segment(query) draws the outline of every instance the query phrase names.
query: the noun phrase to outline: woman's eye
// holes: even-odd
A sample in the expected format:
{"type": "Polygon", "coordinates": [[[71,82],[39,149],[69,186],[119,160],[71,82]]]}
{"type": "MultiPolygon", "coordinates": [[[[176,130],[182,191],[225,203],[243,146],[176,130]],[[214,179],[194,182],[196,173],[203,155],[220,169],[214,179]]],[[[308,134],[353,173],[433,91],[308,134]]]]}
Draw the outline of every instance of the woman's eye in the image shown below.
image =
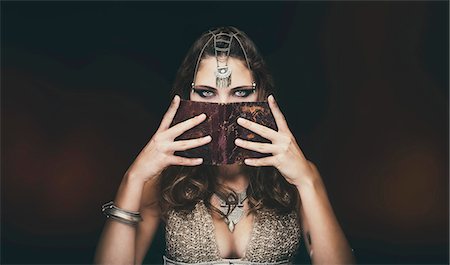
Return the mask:
{"type": "Polygon", "coordinates": [[[252,89],[248,89],[246,90],[239,90],[235,91],[235,95],[239,97],[246,97],[250,95],[250,94],[254,92],[254,90],[252,89]]]}
{"type": "Polygon", "coordinates": [[[200,96],[205,98],[206,97],[210,97],[214,95],[214,92],[207,90],[195,89],[194,91],[200,96]]]}

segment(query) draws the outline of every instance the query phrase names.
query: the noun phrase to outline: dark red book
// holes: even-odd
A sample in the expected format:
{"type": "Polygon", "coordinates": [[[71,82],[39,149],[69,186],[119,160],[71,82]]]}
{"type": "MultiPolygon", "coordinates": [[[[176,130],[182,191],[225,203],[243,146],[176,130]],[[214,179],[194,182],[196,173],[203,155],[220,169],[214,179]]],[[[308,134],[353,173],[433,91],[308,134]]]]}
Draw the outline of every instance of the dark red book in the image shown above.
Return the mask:
{"type": "Polygon", "coordinates": [[[205,112],[207,116],[206,120],[177,137],[175,140],[182,140],[198,138],[208,135],[212,136],[212,141],[205,145],[184,151],[175,152],[175,155],[192,158],[203,158],[203,164],[212,165],[231,164],[235,163],[242,164],[245,158],[257,158],[269,156],[272,154],[264,154],[239,147],[235,145],[234,140],[238,138],[257,142],[270,143],[270,141],[251,131],[243,127],[237,123],[237,118],[242,117],[273,129],[277,131],[276,123],[267,102],[243,102],[222,104],[220,103],[211,103],[185,100],[181,100],[180,104],[171,126],[205,112]]]}

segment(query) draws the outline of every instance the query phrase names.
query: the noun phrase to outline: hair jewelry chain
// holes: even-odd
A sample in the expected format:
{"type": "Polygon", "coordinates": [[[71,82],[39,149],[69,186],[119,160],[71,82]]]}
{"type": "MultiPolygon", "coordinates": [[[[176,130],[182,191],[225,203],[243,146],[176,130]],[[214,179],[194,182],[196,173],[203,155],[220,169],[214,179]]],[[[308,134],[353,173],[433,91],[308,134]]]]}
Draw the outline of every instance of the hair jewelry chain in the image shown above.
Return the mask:
{"type": "MultiPolygon", "coordinates": [[[[200,60],[205,49],[212,39],[214,39],[214,50],[216,59],[217,67],[215,72],[216,80],[216,86],[219,88],[225,88],[231,86],[231,77],[232,69],[228,65],[228,59],[230,54],[231,46],[233,39],[236,39],[244,55],[247,65],[248,69],[251,71],[250,65],[248,59],[247,54],[241,42],[237,36],[240,32],[235,32],[232,34],[220,31],[220,32],[216,34],[210,30],[209,32],[212,36],[208,40],[203,47],[200,52],[197,60],[193,78],[194,80],[191,85],[193,89],[195,85],[195,78],[197,73],[200,60]]],[[[253,81],[254,86],[257,85],[253,81]]]]}
{"type": "Polygon", "coordinates": [[[232,35],[225,33],[220,33],[214,36],[214,48],[217,65],[217,68],[215,72],[216,80],[216,86],[219,88],[225,88],[231,86],[231,69],[228,65],[228,60],[233,39],[235,37],[236,33],[232,35]],[[225,58],[219,57],[218,53],[225,54],[225,58]],[[229,39],[219,39],[220,36],[224,36],[229,39]],[[219,62],[225,63],[226,64],[220,67],[219,62]]]}

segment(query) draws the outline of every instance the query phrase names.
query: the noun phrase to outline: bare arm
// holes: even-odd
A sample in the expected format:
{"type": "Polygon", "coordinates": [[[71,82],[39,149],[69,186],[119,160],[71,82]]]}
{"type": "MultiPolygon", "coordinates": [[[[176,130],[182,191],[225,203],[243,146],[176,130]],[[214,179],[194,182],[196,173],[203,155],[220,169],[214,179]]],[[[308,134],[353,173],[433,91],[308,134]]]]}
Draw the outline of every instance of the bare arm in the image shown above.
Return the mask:
{"type": "Polygon", "coordinates": [[[313,163],[307,160],[299,146],[274,98],[272,94],[268,98],[269,105],[275,119],[278,129],[277,131],[265,126],[240,117],[237,121],[241,126],[258,134],[272,142],[270,144],[251,141],[237,138],[235,142],[237,146],[259,152],[272,154],[272,156],[260,158],[244,159],[245,164],[252,166],[274,166],[286,180],[297,187],[301,201],[299,208],[305,230],[306,242],[310,239],[311,243],[307,243],[308,252],[313,251],[312,260],[314,264],[351,264],[355,262],[351,249],[340,226],[334,214],[319,172],[313,163]]]}
{"type": "Polygon", "coordinates": [[[314,164],[310,161],[310,165],[316,175],[313,182],[308,185],[297,186],[301,199],[302,203],[300,207],[300,211],[305,240],[308,253],[312,254],[311,257],[313,264],[355,264],[356,262],[350,247],[340,226],[334,214],[326,192],[325,187],[321,179],[318,171],[314,164]]]}
{"type": "Polygon", "coordinates": [[[118,222],[114,220],[107,220],[100,242],[98,246],[94,263],[97,264],[142,264],[142,263],[154,237],[160,221],[160,210],[158,202],[159,197],[158,178],[154,178],[146,182],[141,189],[139,185],[129,182],[129,177],[125,177],[117,194],[115,202],[118,207],[127,210],[136,211],[136,202],[134,197],[140,197],[137,204],[143,220],[135,227],[118,222]]]}
{"type": "MultiPolygon", "coordinates": [[[[135,263],[135,247],[136,227],[111,219],[107,219],[105,226],[99,241],[94,259],[94,264],[120,264],[122,265],[135,263]]],[[[116,206],[125,210],[132,211],[138,211],[140,206],[142,191],[145,184],[141,181],[135,180],[128,175],[123,178],[114,201],[116,206]]]]}
{"type": "Polygon", "coordinates": [[[159,205],[159,199],[160,193],[157,181],[157,177],[155,180],[148,181],[145,185],[142,197],[140,210],[143,221],[139,223],[138,228],[137,226],[136,243],[135,264],[142,264],[143,261],[150,247],[155,235],[157,229],[160,222],[161,212],[159,205]]]}
{"type": "Polygon", "coordinates": [[[102,234],[98,244],[94,260],[94,264],[115,264],[128,265],[142,262],[154,236],[160,220],[160,214],[157,203],[159,196],[157,183],[162,172],[169,165],[196,166],[203,162],[201,158],[197,159],[175,156],[173,152],[194,148],[208,143],[212,140],[210,136],[187,140],[173,141],[177,136],[197,125],[205,120],[206,114],[199,115],[170,127],[172,121],[180,102],[179,96],[175,96],[158,129],[127,171],[120,185],[114,202],[117,207],[128,211],[140,211],[143,219],[136,227],[112,219],[107,220],[102,234]]]}

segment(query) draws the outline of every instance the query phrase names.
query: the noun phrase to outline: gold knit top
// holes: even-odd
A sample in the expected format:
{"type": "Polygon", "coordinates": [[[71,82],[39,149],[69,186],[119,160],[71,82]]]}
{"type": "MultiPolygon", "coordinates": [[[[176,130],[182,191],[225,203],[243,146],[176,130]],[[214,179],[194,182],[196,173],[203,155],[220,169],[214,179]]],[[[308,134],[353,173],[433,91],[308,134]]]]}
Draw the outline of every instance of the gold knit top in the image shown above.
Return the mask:
{"type": "MultiPolygon", "coordinates": [[[[191,212],[184,214],[173,209],[169,212],[165,228],[166,248],[166,257],[179,262],[191,263],[210,262],[223,260],[220,255],[214,232],[214,225],[210,210],[206,206],[203,201],[199,201],[191,212]]],[[[273,262],[292,260],[300,245],[301,235],[301,227],[298,216],[297,211],[294,210],[288,214],[284,215],[278,214],[273,210],[265,209],[261,209],[256,211],[249,242],[245,252],[245,256],[239,260],[258,263],[273,262]]]]}

